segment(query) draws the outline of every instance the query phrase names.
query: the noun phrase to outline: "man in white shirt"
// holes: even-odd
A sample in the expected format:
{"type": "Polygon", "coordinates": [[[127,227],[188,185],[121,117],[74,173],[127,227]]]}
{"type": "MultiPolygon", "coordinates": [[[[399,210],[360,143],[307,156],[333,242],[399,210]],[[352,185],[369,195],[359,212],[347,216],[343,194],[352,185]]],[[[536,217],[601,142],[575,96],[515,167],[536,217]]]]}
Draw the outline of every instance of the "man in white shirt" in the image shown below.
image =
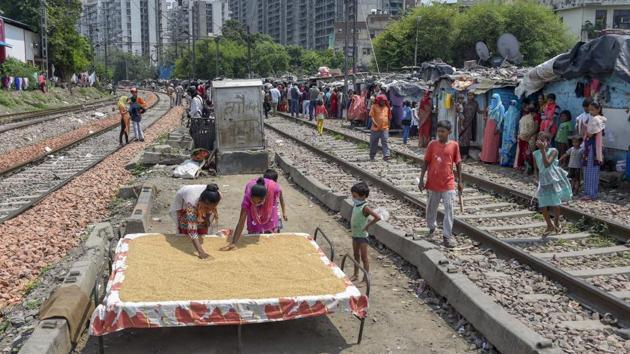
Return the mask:
{"type": "Polygon", "coordinates": [[[277,109],[281,95],[280,91],[277,88],[275,84],[274,87],[270,90],[271,98],[272,111],[274,115],[276,114],[277,110],[277,109]]]}
{"type": "Polygon", "coordinates": [[[194,94],[193,95],[193,97],[191,101],[190,109],[189,113],[191,118],[201,118],[202,116],[203,104],[203,100],[201,96],[195,91],[190,93],[194,94]]]}

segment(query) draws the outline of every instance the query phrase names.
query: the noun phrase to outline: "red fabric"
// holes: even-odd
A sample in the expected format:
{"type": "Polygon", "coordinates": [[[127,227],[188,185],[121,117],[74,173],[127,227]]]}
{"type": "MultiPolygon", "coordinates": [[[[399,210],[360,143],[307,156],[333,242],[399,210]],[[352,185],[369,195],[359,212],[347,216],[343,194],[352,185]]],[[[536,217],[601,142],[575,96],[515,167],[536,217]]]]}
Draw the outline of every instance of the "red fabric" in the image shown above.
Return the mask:
{"type": "Polygon", "coordinates": [[[422,137],[430,138],[431,124],[432,126],[431,120],[432,108],[430,95],[430,91],[425,91],[423,98],[421,99],[418,111],[418,117],[420,122],[419,131],[419,136],[422,137]]]}
{"type": "Polygon", "coordinates": [[[558,128],[553,119],[554,118],[549,118],[542,120],[540,126],[540,131],[543,131],[548,130],[549,133],[553,136],[555,136],[558,128]]]}
{"type": "Polygon", "coordinates": [[[338,93],[334,92],[331,94],[330,103],[330,109],[331,111],[330,116],[336,118],[338,108],[337,99],[337,94],[338,93]]]}
{"type": "Polygon", "coordinates": [[[428,146],[425,155],[425,160],[428,164],[428,168],[426,184],[426,189],[435,192],[443,192],[453,190],[456,188],[455,180],[453,171],[454,165],[461,162],[461,157],[459,148],[459,144],[455,141],[448,141],[445,145],[437,140],[432,140],[428,146]]]}
{"type": "Polygon", "coordinates": [[[480,156],[480,161],[488,163],[496,163],[499,159],[499,149],[501,141],[501,136],[497,132],[497,125],[495,119],[487,119],[482,143],[482,150],[480,156]]]}
{"type": "Polygon", "coordinates": [[[518,154],[516,158],[515,168],[521,168],[525,166],[525,162],[527,162],[531,165],[533,164],[531,151],[529,151],[529,142],[524,140],[518,139],[518,154]]]}
{"type": "Polygon", "coordinates": [[[328,113],[326,109],[325,105],[317,105],[315,111],[315,115],[317,116],[321,114],[322,115],[325,117],[329,116],[328,115],[328,113]]]}

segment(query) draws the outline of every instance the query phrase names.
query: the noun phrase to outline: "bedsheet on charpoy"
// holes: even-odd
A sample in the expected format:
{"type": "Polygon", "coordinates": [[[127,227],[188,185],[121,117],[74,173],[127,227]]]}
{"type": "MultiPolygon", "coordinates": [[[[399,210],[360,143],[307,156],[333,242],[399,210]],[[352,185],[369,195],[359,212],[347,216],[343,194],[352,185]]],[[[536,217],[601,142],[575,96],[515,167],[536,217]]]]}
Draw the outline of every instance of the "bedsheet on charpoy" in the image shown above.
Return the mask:
{"type": "MultiPolygon", "coordinates": [[[[339,267],[330,261],[309,234],[298,234],[245,235],[241,240],[248,247],[254,247],[249,251],[256,250],[255,245],[278,240],[292,240],[286,236],[297,237],[296,242],[304,242],[313,248],[316,258],[320,261],[323,268],[330,271],[330,277],[340,280],[342,290],[337,293],[293,296],[291,295],[263,298],[252,296],[234,296],[228,299],[195,299],[174,301],[163,299],[159,301],[132,301],[124,296],[125,301],[121,300],[121,290],[125,285],[126,274],[129,264],[134,264],[134,246],[130,247],[134,241],[144,237],[168,238],[174,246],[173,240],[181,241],[175,237],[156,234],[134,234],[126,236],[118,242],[113,263],[113,269],[107,285],[106,295],[102,304],[98,306],[92,315],[90,326],[90,334],[99,336],[129,328],[177,327],[190,326],[228,325],[279,321],[324,315],[340,311],[351,313],[359,317],[367,316],[368,299],[352,284],[339,267]]],[[[222,236],[207,236],[203,239],[212,241],[225,240],[222,236]]],[[[203,261],[202,267],[213,266],[211,259],[203,261]]],[[[197,257],[192,254],[184,254],[191,263],[197,257]]],[[[156,277],[161,273],[151,269],[149,276],[156,277]]],[[[160,285],[166,287],[170,286],[168,279],[160,285]]],[[[191,242],[179,236],[186,246],[191,242]]],[[[225,256],[225,253],[214,253],[218,258],[225,256]]],[[[228,257],[238,257],[238,253],[229,253],[228,257]]],[[[223,268],[226,273],[234,270],[231,268],[223,268]]],[[[213,251],[206,250],[212,257],[213,251]]],[[[221,273],[221,268],[213,270],[221,273]]],[[[221,263],[218,259],[214,265],[221,263]]],[[[162,274],[165,278],[170,275],[162,274]]]]}

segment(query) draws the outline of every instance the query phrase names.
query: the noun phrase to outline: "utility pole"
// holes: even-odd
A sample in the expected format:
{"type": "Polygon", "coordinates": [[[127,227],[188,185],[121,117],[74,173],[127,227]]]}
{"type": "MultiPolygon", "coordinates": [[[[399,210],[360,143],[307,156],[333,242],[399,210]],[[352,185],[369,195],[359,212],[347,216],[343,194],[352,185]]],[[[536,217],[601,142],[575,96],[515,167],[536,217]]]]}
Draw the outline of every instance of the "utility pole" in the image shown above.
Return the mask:
{"type": "Polygon", "coordinates": [[[421,16],[417,16],[416,19],[416,32],[415,41],[414,60],[414,66],[417,66],[417,61],[418,43],[419,24],[421,18],[419,17],[421,16]]]}
{"type": "Polygon", "coordinates": [[[252,79],[252,66],[251,47],[251,34],[249,25],[246,25],[247,36],[248,56],[248,78],[252,79]]]}
{"type": "Polygon", "coordinates": [[[192,27],[192,35],[191,33],[192,41],[192,45],[191,56],[192,54],[191,62],[192,70],[192,79],[194,80],[196,76],[195,63],[195,35],[197,31],[196,28],[195,24],[195,20],[196,16],[193,16],[193,13],[197,13],[196,8],[198,4],[197,2],[193,2],[191,8],[190,15],[192,27]]]}
{"type": "Polygon", "coordinates": [[[353,0],[353,37],[353,75],[352,80],[353,84],[353,88],[356,88],[356,81],[357,61],[357,56],[358,58],[357,49],[357,28],[358,6],[358,0],[353,0]]]}
{"type": "Polygon", "coordinates": [[[40,0],[40,23],[41,45],[41,55],[43,60],[44,70],[47,79],[50,78],[49,67],[48,39],[47,34],[47,7],[46,0],[40,0]]]}
{"type": "Polygon", "coordinates": [[[343,52],[344,58],[344,97],[348,97],[348,41],[349,23],[348,8],[349,0],[344,0],[344,24],[345,28],[344,33],[344,48],[343,52]]]}
{"type": "Polygon", "coordinates": [[[220,58],[219,47],[220,36],[215,36],[214,41],[215,39],[216,52],[215,71],[215,78],[219,77],[219,62],[220,58]]]}
{"type": "Polygon", "coordinates": [[[155,7],[156,15],[157,37],[157,63],[158,71],[161,66],[162,62],[162,49],[163,45],[162,36],[162,8],[161,4],[163,0],[156,0],[155,7]]]}
{"type": "Polygon", "coordinates": [[[109,37],[109,19],[110,15],[109,6],[109,2],[105,2],[104,4],[105,8],[105,12],[106,30],[104,42],[105,48],[104,46],[105,64],[105,72],[108,73],[108,67],[109,63],[108,58],[108,46],[110,38],[109,37]]]}

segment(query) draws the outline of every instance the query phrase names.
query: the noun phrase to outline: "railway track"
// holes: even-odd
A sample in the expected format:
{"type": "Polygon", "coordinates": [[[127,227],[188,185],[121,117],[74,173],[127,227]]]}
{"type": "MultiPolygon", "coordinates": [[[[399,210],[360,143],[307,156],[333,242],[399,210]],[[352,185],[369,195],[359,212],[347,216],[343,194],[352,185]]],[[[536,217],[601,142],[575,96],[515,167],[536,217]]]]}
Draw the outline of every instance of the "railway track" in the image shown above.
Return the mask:
{"type": "MultiPolygon", "coordinates": [[[[476,184],[474,179],[465,178],[466,188],[464,194],[466,205],[465,213],[456,212],[454,230],[467,238],[459,237],[460,241],[471,238],[489,247],[501,256],[512,258],[565,287],[569,295],[583,304],[625,327],[630,323],[630,305],[627,301],[630,297],[630,249],[618,240],[626,241],[630,233],[615,234],[616,238],[599,235],[583,228],[575,222],[566,223],[564,234],[549,237],[544,243],[540,236],[545,225],[539,213],[528,209],[529,198],[524,206],[522,198],[504,196],[504,188],[493,189],[492,183],[476,184]]],[[[370,162],[365,141],[337,130],[328,132],[322,137],[315,136],[313,125],[284,117],[267,120],[266,126],[275,133],[298,144],[326,160],[328,164],[332,162],[351,175],[351,179],[361,178],[368,181],[390,195],[411,205],[415,208],[425,208],[426,197],[418,191],[415,180],[419,172],[418,157],[393,152],[394,161],[386,162],[380,161],[370,162]]],[[[404,230],[409,230],[409,222],[416,226],[423,222],[423,218],[413,211],[407,211],[403,214],[395,213],[394,218],[403,223],[404,230]]],[[[476,262],[476,255],[472,254],[457,262],[468,264],[476,262]]],[[[415,237],[428,237],[411,229],[409,234],[415,237]]],[[[580,218],[597,218],[590,215],[580,215],[580,218]]]]}
{"type": "Polygon", "coordinates": [[[69,113],[95,109],[105,106],[113,105],[113,98],[109,98],[88,103],[35,111],[23,112],[0,115],[0,133],[32,125],[59,118],[69,113]]]}
{"type": "MultiPolygon", "coordinates": [[[[119,131],[117,125],[80,139],[43,157],[15,167],[10,170],[0,174],[0,223],[15,217],[39,202],[48,195],[60,188],[76,177],[85,172],[119,149],[118,138],[119,131]]],[[[144,117],[143,123],[145,130],[162,117],[160,112],[168,110],[168,101],[156,94],[157,100],[144,117]]]]}

